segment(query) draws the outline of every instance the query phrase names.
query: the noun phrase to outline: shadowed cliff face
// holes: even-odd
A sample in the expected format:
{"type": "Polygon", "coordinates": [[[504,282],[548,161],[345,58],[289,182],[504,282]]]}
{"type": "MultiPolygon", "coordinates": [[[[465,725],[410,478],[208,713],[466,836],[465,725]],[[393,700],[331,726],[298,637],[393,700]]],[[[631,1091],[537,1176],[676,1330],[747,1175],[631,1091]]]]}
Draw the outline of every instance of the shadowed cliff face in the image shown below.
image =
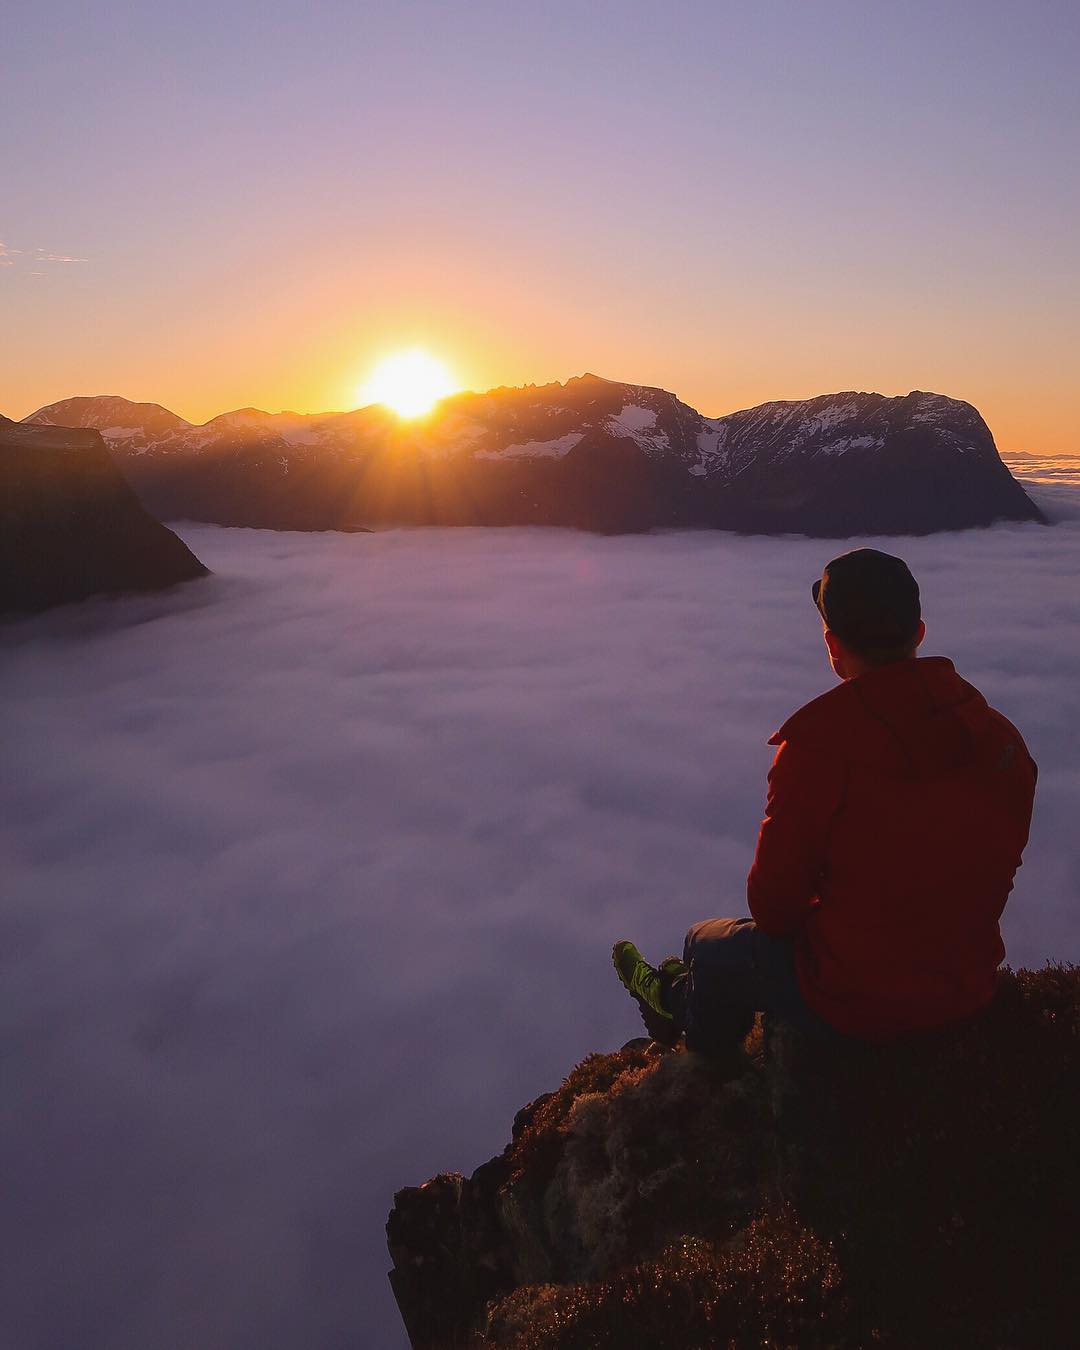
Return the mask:
{"type": "Polygon", "coordinates": [[[995,520],[1042,520],[1042,516],[1000,459],[987,425],[970,403],[919,390],[893,399],[875,393],[841,392],[804,400],[775,402],[709,419],[665,390],[584,376],[560,384],[464,393],[445,399],[428,418],[403,423],[377,405],[347,413],[302,415],[243,409],[195,427],[158,406],[109,397],[71,399],[40,409],[28,422],[97,427],[150,509],[161,517],[288,529],[342,529],[361,523],[448,525],[559,525],[615,533],[679,526],[715,527],[744,532],[844,536],[859,533],[922,533],[987,525],[995,520]]]}
{"type": "Polygon", "coordinates": [[[182,540],[148,514],[113,462],[99,432],[19,424],[0,418],[0,611],[34,611],[99,593],[160,589],[208,573],[182,540]]]}
{"type": "Polygon", "coordinates": [[[1037,1346],[1070,1344],[1075,1336],[1080,1265],[1073,1233],[1080,1196],[1080,968],[1005,974],[995,1006],[974,1022],[893,1047],[812,1048],[781,1030],[764,1043],[759,1028],[742,1056],[725,1065],[638,1048],[585,1060],[560,1087],[518,1113],[510,1146],[471,1177],[445,1176],[397,1194],[387,1227],[394,1291],[414,1348],[504,1346],[519,1350],[576,1350],[644,1344],[674,1349],[697,1344],[809,1346],[1037,1346]]]}

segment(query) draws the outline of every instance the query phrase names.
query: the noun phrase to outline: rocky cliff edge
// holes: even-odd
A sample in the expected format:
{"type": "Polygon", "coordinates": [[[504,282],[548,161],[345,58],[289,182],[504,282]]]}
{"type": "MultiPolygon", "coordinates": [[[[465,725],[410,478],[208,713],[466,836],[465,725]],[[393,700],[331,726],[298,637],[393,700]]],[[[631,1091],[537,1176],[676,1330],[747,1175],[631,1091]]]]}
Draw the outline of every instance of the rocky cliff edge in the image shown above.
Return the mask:
{"type": "Polygon", "coordinates": [[[781,1030],[758,1029],[728,1065],[635,1044],[615,1054],[591,1054],[559,1087],[518,1112],[509,1146],[468,1178],[449,1174],[398,1193],[387,1227],[393,1289],[415,1350],[455,1347],[543,1350],[721,1347],[1027,1347],[1075,1344],[1080,1337],[1080,1256],[1076,1236],[1080,1198],[1080,967],[1005,973],[995,1005],[977,1021],[896,1047],[816,1048],[781,1030]]]}

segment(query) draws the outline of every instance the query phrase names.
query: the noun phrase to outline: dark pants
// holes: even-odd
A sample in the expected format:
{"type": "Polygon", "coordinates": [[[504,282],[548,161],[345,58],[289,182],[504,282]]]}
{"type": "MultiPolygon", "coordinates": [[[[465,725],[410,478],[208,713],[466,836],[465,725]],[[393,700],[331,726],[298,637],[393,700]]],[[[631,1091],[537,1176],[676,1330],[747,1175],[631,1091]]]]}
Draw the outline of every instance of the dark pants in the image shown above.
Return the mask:
{"type": "Polygon", "coordinates": [[[840,1035],[806,1004],[799,987],[792,941],[764,934],[750,918],[709,920],[694,925],[686,935],[683,959],[688,972],[675,980],[670,997],[671,1010],[685,1031],[687,1048],[708,1054],[723,1053],[739,1043],[751,1029],[757,1011],[783,1021],[812,1036],[829,1039],[840,1035]]]}

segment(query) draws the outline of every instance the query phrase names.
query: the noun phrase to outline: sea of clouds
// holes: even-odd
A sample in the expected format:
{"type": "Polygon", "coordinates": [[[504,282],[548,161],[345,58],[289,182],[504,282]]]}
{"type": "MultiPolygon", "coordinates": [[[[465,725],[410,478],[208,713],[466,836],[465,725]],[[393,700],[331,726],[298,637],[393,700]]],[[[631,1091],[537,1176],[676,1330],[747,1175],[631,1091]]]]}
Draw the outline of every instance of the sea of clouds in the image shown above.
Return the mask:
{"type": "Polygon", "coordinates": [[[739,911],[764,797],[768,737],[793,709],[832,684],[809,594],[824,561],[844,547],[872,541],[904,555],[921,581],[932,653],[949,656],[1024,733],[1042,771],[1029,851],[1004,923],[1011,960],[1080,959],[1080,463],[1070,472],[1026,461],[1022,469],[1057,524],[1051,530],[1027,524],[922,539],[830,542],[674,532],[644,538],[601,538],[561,531],[389,531],[368,536],[274,534],[198,526],[180,528],[215,576],[164,596],[95,601],[4,630],[0,674],[5,772],[0,780],[0,828],[5,887],[0,937],[5,1185],[0,1340],[21,1350],[339,1350],[404,1346],[387,1279],[383,1224],[395,1190],[444,1169],[468,1170],[500,1150],[516,1108],[555,1084],[580,1056],[639,1033],[631,1004],[617,985],[608,960],[611,941],[624,935],[655,956],[676,950],[695,919],[739,911]]]}

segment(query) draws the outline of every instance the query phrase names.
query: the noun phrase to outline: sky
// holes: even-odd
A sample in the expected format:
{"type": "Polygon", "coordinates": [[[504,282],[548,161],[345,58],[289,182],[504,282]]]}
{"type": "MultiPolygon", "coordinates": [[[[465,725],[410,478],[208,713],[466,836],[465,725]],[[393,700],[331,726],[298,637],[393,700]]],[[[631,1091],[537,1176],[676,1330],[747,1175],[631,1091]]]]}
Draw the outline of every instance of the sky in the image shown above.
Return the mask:
{"type": "MultiPolygon", "coordinates": [[[[386,1282],[385,1220],[395,1191],[444,1170],[471,1171],[506,1144],[514,1114],[591,1051],[617,1048],[641,1027],[609,964],[611,941],[628,936],[655,958],[678,949],[691,922],[742,911],[775,730],[798,705],[833,685],[807,584],[838,547],[826,541],[687,532],[611,538],[553,530],[396,530],[367,535],[269,533],[186,525],[181,532],[214,575],[165,594],[88,602],[10,626],[0,669],[6,770],[0,777],[0,851],[7,888],[0,920],[0,1156],[10,1163],[0,1215],[0,1340],[24,1350],[341,1350],[404,1350],[406,1339],[386,1282]]],[[[1032,835],[1003,926],[1013,964],[1080,959],[1080,836],[1075,828],[1080,756],[1080,465],[1033,465],[1034,494],[1055,522],[877,542],[908,559],[922,588],[929,655],[946,654],[1022,731],[1040,768],[1032,835]]]]}
{"type": "Polygon", "coordinates": [[[941,392],[976,404],[1004,450],[1080,451],[1073,410],[1080,334],[1080,10],[1073,0],[907,0],[609,2],[590,0],[365,3],[361,0],[190,0],[182,5],[50,0],[8,0],[0,27],[0,412],[17,417],[64,396],[107,393],[160,402],[196,422],[237,406],[316,411],[353,407],[370,366],[397,347],[419,345],[446,359],[465,388],[559,380],[585,372],[668,388],[707,415],[843,389],[941,392]]]}

